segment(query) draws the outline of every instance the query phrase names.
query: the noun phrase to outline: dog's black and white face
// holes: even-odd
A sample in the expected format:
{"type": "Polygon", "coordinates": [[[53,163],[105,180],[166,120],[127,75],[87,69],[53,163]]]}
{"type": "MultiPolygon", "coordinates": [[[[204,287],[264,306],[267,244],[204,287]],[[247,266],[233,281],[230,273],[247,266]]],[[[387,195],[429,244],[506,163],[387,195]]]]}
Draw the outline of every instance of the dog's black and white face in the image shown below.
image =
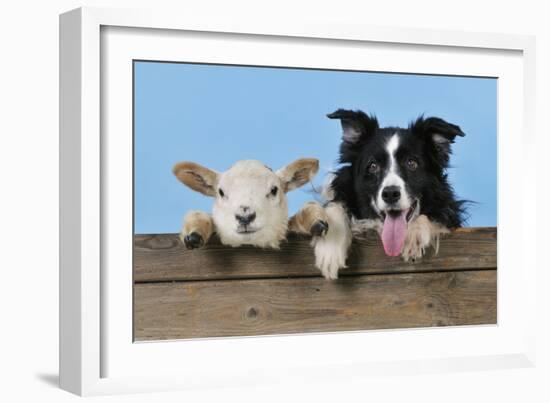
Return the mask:
{"type": "Polygon", "coordinates": [[[455,137],[464,135],[459,127],[437,118],[419,118],[407,128],[390,127],[380,128],[376,119],[359,111],[339,110],[327,116],[333,119],[340,119],[342,124],[343,138],[340,153],[340,162],[346,165],[336,172],[336,176],[331,185],[335,195],[335,200],[344,202],[353,216],[358,219],[382,220],[381,236],[387,255],[395,256],[400,254],[406,237],[408,224],[420,214],[425,214],[430,218],[447,227],[458,227],[462,220],[461,202],[456,200],[446,177],[445,170],[448,166],[450,147],[455,137]]]}

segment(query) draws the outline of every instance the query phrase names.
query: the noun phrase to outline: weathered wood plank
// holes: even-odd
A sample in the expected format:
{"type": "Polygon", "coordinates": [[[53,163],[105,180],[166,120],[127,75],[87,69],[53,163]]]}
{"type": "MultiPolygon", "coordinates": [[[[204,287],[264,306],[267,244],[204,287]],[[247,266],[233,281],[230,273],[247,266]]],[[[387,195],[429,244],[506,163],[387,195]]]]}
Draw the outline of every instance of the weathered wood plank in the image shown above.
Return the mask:
{"type": "Polygon", "coordinates": [[[405,328],[437,326],[496,323],[496,269],[459,272],[417,273],[347,277],[336,281],[312,278],[239,280],[135,284],[134,316],[135,336],[137,341],[176,339],[199,337],[232,336],[372,329],[405,328]]]}
{"type": "MultiPolygon", "coordinates": [[[[139,282],[239,278],[299,277],[320,275],[314,266],[313,250],[310,246],[310,240],[291,235],[288,242],[284,243],[279,251],[248,247],[232,248],[213,242],[199,250],[186,250],[176,234],[163,234],[159,235],[135,235],[134,240],[134,281],[139,282]]],[[[495,268],[497,263],[496,249],[497,239],[496,228],[461,228],[442,239],[439,254],[434,256],[431,252],[421,261],[414,263],[405,263],[399,258],[390,258],[385,255],[378,236],[372,235],[354,241],[348,261],[349,268],[341,271],[340,276],[363,274],[458,270],[495,268]]]]}

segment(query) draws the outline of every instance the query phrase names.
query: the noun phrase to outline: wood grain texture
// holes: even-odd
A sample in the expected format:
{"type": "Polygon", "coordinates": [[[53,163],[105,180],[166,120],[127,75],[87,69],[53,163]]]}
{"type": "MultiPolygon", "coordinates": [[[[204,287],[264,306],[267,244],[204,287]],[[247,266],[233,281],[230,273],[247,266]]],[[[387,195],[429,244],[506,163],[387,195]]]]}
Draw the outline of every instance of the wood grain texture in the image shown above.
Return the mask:
{"type": "MultiPolygon", "coordinates": [[[[303,277],[321,276],[319,272],[314,266],[313,252],[309,239],[293,235],[282,246],[280,250],[264,250],[252,247],[232,248],[221,244],[215,240],[202,249],[187,251],[176,234],[161,234],[159,235],[135,235],[134,240],[134,282],[142,282],[258,278],[303,277]]],[[[378,236],[374,234],[363,238],[354,240],[348,260],[348,268],[340,271],[341,276],[364,274],[445,271],[465,269],[481,269],[496,268],[497,263],[496,246],[497,228],[461,228],[441,239],[439,254],[434,256],[432,252],[420,261],[413,263],[407,263],[398,258],[387,257],[384,253],[378,236]]]]}
{"type": "Polygon", "coordinates": [[[232,336],[400,328],[496,323],[496,270],[477,270],[469,271],[349,276],[336,281],[329,281],[319,278],[265,279],[200,281],[134,284],[134,320],[136,341],[178,339],[201,337],[232,336]]]}

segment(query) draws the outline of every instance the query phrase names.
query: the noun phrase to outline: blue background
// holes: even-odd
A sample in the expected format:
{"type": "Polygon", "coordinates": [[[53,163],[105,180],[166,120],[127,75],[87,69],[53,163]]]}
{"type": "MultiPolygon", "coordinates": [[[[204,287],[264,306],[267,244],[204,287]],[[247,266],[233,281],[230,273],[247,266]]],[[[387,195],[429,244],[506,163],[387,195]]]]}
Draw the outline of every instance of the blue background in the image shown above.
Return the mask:
{"type": "MultiPolygon", "coordinates": [[[[497,79],[419,75],[206,65],[154,62],[134,62],[134,149],[135,233],[167,233],[180,231],[183,216],[188,209],[211,210],[212,199],[188,189],[174,177],[171,170],[175,163],[185,160],[193,161],[222,172],[239,159],[258,159],[275,169],[302,157],[314,157],[320,160],[321,168],[314,181],[315,185],[320,185],[327,173],[335,168],[341,133],[340,123],[324,116],[338,108],[359,109],[376,114],[381,126],[405,126],[421,114],[440,117],[461,127],[467,136],[455,142],[449,177],[458,197],[477,202],[469,208],[469,226],[496,226],[496,162],[497,144],[496,131],[497,79]]],[[[290,215],[315,196],[308,185],[289,193],[290,215]]]]}

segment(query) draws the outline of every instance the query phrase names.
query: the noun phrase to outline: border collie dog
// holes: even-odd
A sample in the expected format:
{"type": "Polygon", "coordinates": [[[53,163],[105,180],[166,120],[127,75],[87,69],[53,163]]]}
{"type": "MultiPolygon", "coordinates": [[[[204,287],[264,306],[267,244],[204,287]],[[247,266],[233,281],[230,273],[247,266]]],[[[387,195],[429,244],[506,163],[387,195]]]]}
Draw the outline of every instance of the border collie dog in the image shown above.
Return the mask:
{"type": "MultiPolygon", "coordinates": [[[[349,232],[360,233],[375,229],[380,235],[386,255],[401,256],[407,261],[422,257],[427,247],[433,246],[437,253],[440,235],[463,224],[465,211],[465,201],[457,200],[446,174],[452,144],[457,136],[465,136],[460,127],[433,116],[429,118],[420,117],[406,128],[392,127],[380,128],[376,118],[363,112],[340,109],[326,116],[332,119],[340,119],[343,131],[339,162],[343,165],[335,172],[325,194],[329,200],[328,208],[333,204],[340,204],[347,217],[340,217],[348,222],[349,232]]],[[[334,235],[316,243],[316,257],[318,261],[335,262],[330,256],[336,254],[347,256],[347,250],[351,243],[351,233],[342,233],[337,236],[344,239],[337,242],[334,235]]],[[[327,278],[337,278],[338,267],[329,263],[320,269],[327,278]]]]}

